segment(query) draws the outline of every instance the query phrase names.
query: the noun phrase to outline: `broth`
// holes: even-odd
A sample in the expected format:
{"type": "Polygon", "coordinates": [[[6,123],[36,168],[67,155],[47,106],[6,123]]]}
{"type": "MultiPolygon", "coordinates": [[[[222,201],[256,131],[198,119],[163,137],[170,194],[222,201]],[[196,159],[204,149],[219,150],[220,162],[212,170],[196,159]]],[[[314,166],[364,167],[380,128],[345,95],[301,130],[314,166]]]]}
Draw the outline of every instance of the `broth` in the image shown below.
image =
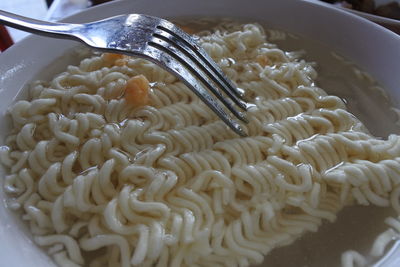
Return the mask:
{"type": "MultiPolygon", "coordinates": [[[[321,88],[329,94],[338,96],[346,103],[347,109],[361,121],[372,135],[385,138],[390,134],[400,134],[399,118],[390,100],[377,81],[363,71],[352,62],[338,55],[327,46],[319,42],[278,30],[269,29],[267,25],[263,25],[269,38],[268,41],[275,44],[284,51],[304,51],[302,58],[309,62],[315,62],[315,68],[318,74],[315,85],[321,88]]],[[[307,232],[304,236],[297,240],[293,244],[272,250],[265,258],[264,262],[259,267],[273,266],[278,267],[300,266],[307,267],[329,267],[340,266],[342,253],[347,250],[354,250],[364,255],[368,255],[373,242],[377,236],[389,227],[383,222],[386,217],[396,215],[392,208],[383,208],[370,205],[371,206],[350,206],[345,208],[337,214],[337,219],[334,223],[324,222],[315,233],[307,232]],[[372,216],[376,219],[371,221],[372,216]]],[[[229,19],[219,19],[205,18],[196,20],[185,18],[175,20],[177,24],[190,28],[195,32],[209,29],[221,23],[230,23],[229,19]]],[[[376,264],[373,260],[369,259],[368,265],[376,264]]],[[[251,20],[238,22],[243,23],[253,22],[251,20]]]]}

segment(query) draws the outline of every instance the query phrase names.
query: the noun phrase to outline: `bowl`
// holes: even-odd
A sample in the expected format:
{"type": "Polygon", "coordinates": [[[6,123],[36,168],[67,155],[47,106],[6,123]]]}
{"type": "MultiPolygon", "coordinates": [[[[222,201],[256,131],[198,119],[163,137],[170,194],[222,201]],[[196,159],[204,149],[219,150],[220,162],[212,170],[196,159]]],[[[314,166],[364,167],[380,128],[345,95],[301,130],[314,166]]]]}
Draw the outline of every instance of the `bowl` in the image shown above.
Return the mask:
{"type": "MultiPolygon", "coordinates": [[[[67,18],[66,22],[81,23],[121,14],[132,13],[143,13],[166,18],[181,17],[228,17],[261,22],[269,27],[284,30],[319,42],[326,45],[335,52],[351,60],[380,83],[386,91],[394,106],[399,107],[400,99],[400,75],[394,74],[400,67],[400,37],[392,32],[378,25],[360,17],[326,5],[304,0],[293,1],[289,0],[255,0],[251,1],[233,0],[200,1],[194,0],[171,0],[167,2],[160,0],[128,0],[113,2],[92,8],[67,18]]],[[[51,77],[65,67],[71,59],[67,52],[78,44],[72,41],[51,39],[37,36],[30,36],[12,47],[0,55],[0,112],[3,117],[8,107],[17,97],[23,97],[26,85],[31,81],[37,79],[38,75],[51,77]]],[[[29,233],[21,220],[14,214],[6,208],[6,198],[1,185],[0,194],[1,203],[0,208],[0,260],[8,266],[38,266],[45,267],[54,265],[48,256],[32,242],[29,233]]],[[[377,264],[383,266],[399,266],[400,256],[400,249],[393,248],[387,257],[377,264]]],[[[3,140],[9,126],[4,118],[0,123],[0,136],[3,140]]]]}

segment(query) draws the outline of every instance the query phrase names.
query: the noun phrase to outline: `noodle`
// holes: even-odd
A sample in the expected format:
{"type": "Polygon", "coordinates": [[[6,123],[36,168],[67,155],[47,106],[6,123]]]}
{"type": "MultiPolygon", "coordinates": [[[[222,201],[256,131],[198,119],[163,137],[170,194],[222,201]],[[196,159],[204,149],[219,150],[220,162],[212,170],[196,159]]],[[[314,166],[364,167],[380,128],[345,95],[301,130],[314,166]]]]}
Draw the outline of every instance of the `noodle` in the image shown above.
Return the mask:
{"type": "MultiPolygon", "coordinates": [[[[324,220],[335,221],[336,215],[344,206],[353,204],[391,206],[399,213],[400,151],[400,137],[392,134],[387,140],[376,139],[367,132],[361,122],[345,109],[345,105],[338,97],[330,96],[314,85],[316,73],[312,65],[299,58],[300,53],[286,53],[267,41],[263,29],[256,24],[247,24],[200,35],[199,42],[238,86],[243,89],[253,105],[248,112],[249,124],[244,126],[250,137],[239,138],[220,121],[215,114],[178,80],[155,65],[143,59],[94,55],[83,60],[79,66],[72,66],[49,82],[35,82],[31,91],[31,99],[18,101],[9,110],[14,127],[0,151],[0,160],[9,171],[3,182],[5,190],[10,196],[10,208],[22,211],[37,244],[46,248],[59,266],[246,266],[260,263],[272,249],[290,244],[309,231],[315,232],[324,220]],[[124,99],[128,79],[143,74],[150,82],[148,105],[132,105],[124,99]]],[[[370,254],[378,258],[400,228],[399,220],[391,218],[387,220],[391,228],[377,237],[370,254]]],[[[364,266],[368,261],[356,251],[346,251],[342,257],[342,266],[364,266]]],[[[274,39],[285,38],[278,32],[272,32],[274,39]]]]}

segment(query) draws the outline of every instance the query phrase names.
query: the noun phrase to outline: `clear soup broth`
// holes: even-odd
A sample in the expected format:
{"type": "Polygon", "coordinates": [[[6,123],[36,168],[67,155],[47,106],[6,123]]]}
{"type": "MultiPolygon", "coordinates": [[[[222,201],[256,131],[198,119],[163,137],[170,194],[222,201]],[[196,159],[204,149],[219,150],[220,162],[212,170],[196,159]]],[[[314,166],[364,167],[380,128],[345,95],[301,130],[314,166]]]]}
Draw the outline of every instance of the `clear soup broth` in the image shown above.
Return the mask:
{"type": "MultiPolygon", "coordinates": [[[[327,45],[314,40],[277,29],[272,29],[261,23],[265,30],[269,42],[276,44],[281,49],[288,52],[303,52],[302,58],[309,62],[315,62],[314,67],[318,73],[315,85],[321,88],[329,94],[340,97],[346,104],[348,110],[361,120],[370,133],[375,136],[385,138],[390,134],[400,134],[399,114],[397,109],[391,102],[384,90],[375,79],[351,61],[337,54],[327,45]]],[[[324,222],[316,233],[309,232],[290,245],[275,249],[266,256],[264,262],[260,266],[287,267],[291,266],[314,267],[335,267],[341,265],[341,254],[347,250],[354,250],[359,252],[363,255],[369,255],[372,244],[378,235],[389,227],[383,221],[389,216],[397,216],[392,208],[382,208],[371,205],[367,206],[356,206],[346,207],[338,213],[337,219],[334,223],[324,222]]],[[[223,20],[210,18],[194,20],[187,18],[174,20],[179,24],[196,32],[206,31],[224,22],[233,22],[229,19],[223,20]]],[[[369,261],[367,265],[381,266],[380,261],[366,256],[369,261]]],[[[250,20],[236,21],[234,22],[247,23],[254,23],[250,20]]],[[[393,241],[393,248],[398,246],[400,242],[393,241]]],[[[386,253],[390,253],[390,245],[386,253]]]]}

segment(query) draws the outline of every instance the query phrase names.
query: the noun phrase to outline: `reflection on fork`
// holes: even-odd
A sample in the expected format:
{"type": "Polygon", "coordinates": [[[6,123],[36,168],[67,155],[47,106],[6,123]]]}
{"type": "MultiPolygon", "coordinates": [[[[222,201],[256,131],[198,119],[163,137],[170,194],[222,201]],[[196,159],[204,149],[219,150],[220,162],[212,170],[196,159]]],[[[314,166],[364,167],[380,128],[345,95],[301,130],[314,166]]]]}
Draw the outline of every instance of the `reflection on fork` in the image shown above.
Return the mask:
{"type": "Polygon", "coordinates": [[[152,16],[136,14],[122,15],[98,21],[82,24],[52,23],[31,19],[6,12],[0,10],[0,21],[6,25],[30,32],[51,37],[71,39],[78,40],[95,49],[105,52],[119,53],[146,58],[167,70],[180,79],[187,86],[204,102],[233,130],[242,137],[247,135],[237,121],[232,119],[221,105],[209,92],[210,90],[222,104],[237,118],[244,122],[248,122],[243,113],[237,110],[234,105],[238,106],[241,110],[246,110],[247,106],[242,98],[242,94],[224,74],[218,66],[196,42],[186,33],[169,21],[152,16]]]}

